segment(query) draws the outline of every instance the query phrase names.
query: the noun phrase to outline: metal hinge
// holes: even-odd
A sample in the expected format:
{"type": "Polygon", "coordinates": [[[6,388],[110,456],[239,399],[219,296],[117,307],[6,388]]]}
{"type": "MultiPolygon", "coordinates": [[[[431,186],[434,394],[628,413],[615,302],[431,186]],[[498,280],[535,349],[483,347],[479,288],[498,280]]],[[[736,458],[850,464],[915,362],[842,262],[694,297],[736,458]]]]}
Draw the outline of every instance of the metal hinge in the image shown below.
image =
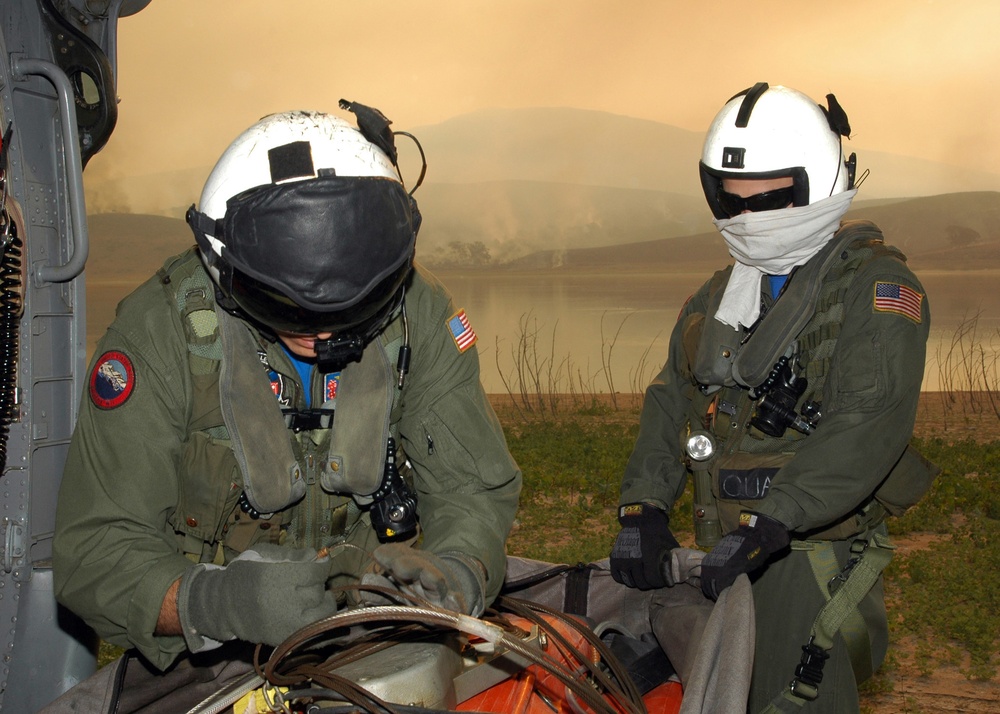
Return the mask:
{"type": "Polygon", "coordinates": [[[11,573],[16,566],[23,565],[26,554],[25,539],[25,528],[22,522],[4,517],[0,522],[0,536],[2,536],[2,568],[5,573],[11,573]]]}

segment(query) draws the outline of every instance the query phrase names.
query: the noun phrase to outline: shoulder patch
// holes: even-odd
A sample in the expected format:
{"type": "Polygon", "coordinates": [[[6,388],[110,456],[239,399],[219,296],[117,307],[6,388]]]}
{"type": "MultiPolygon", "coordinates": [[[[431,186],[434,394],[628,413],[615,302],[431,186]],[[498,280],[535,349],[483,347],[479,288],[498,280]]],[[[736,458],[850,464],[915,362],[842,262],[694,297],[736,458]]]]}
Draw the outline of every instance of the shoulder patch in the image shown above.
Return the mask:
{"type": "Polygon", "coordinates": [[[133,365],[129,357],[120,351],[108,351],[101,355],[96,362],[89,379],[89,393],[92,401],[100,409],[112,409],[120,406],[126,402],[134,390],[135,382],[135,373],[133,365]]]}
{"type": "Polygon", "coordinates": [[[447,325],[453,339],[459,351],[463,353],[475,344],[478,338],[469,321],[464,309],[460,309],[455,315],[448,319],[447,325]]]}
{"type": "Polygon", "coordinates": [[[924,295],[905,285],[893,282],[876,281],[874,288],[873,307],[875,312],[888,312],[902,315],[919,324],[922,320],[921,306],[924,295]]]}

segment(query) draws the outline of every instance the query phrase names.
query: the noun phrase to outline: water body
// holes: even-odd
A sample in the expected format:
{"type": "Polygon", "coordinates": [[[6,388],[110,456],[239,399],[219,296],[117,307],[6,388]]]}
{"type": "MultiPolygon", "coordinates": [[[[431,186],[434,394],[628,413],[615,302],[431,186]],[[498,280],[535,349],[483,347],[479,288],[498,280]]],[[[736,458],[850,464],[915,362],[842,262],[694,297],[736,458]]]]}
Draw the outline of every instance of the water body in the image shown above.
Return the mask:
{"type": "MultiPolygon", "coordinates": [[[[483,382],[489,392],[505,392],[517,370],[523,336],[534,333],[537,360],[558,365],[569,359],[576,374],[583,374],[597,392],[610,392],[605,367],[609,362],[614,389],[620,392],[641,391],[665,361],[670,332],[685,301],[709,276],[684,274],[642,274],[599,276],[518,276],[442,273],[438,276],[450,287],[458,306],[465,308],[479,337],[483,382]]],[[[919,275],[928,293],[932,314],[932,327],[924,379],[924,390],[940,389],[940,366],[960,325],[977,318],[976,342],[987,350],[987,364],[1000,353],[1000,271],[926,272],[919,275]]]]}
{"type": "MultiPolygon", "coordinates": [[[[484,386],[490,393],[505,393],[509,385],[516,390],[518,372],[527,374],[527,364],[534,362],[544,390],[550,385],[568,392],[570,372],[576,389],[604,393],[641,391],[665,360],[670,331],[685,300],[707,278],[707,274],[665,274],[513,275],[501,273],[462,273],[441,271],[436,274],[452,291],[457,306],[465,309],[477,334],[484,386]]],[[[941,384],[940,367],[959,326],[978,316],[976,342],[985,349],[987,366],[1000,352],[1000,271],[926,271],[919,274],[929,296],[932,313],[932,329],[923,389],[938,390],[941,384]]],[[[137,281],[91,282],[87,289],[87,357],[113,318],[116,303],[136,285],[137,281]]]]}

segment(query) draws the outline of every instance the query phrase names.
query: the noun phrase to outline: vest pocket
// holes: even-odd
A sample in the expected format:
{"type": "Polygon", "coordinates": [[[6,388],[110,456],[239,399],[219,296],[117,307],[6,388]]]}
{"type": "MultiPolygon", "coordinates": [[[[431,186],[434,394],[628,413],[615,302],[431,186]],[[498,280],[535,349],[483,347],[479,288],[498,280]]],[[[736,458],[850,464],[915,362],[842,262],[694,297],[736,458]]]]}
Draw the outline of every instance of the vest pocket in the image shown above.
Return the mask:
{"type": "Polygon", "coordinates": [[[217,440],[201,432],[194,432],[190,437],[182,459],[179,472],[179,488],[177,508],[170,520],[172,527],[181,536],[183,550],[188,553],[193,552],[195,541],[209,544],[217,542],[222,537],[222,529],[228,515],[237,505],[241,489],[238,478],[238,467],[227,441],[217,440]]]}
{"type": "MultiPolygon", "coordinates": [[[[712,483],[713,494],[718,498],[719,516],[724,534],[739,526],[739,515],[742,510],[754,510],[759,500],[767,495],[774,475],[793,458],[795,454],[787,452],[755,454],[741,452],[721,457],[713,470],[714,477],[712,483]]],[[[840,520],[811,531],[798,533],[796,537],[818,540],[838,540],[852,537],[882,521],[885,511],[871,503],[869,507],[847,514],[840,520]]]]}
{"type": "Polygon", "coordinates": [[[466,386],[440,399],[421,422],[422,433],[411,439],[412,444],[406,450],[413,460],[426,466],[424,477],[437,482],[442,489],[463,493],[477,492],[483,484],[492,487],[504,485],[513,478],[517,468],[509,454],[498,422],[490,407],[474,393],[480,391],[477,384],[474,388],[466,386]],[[478,483],[465,477],[470,473],[478,475],[478,483]]]}
{"type": "Polygon", "coordinates": [[[887,380],[884,349],[879,332],[875,334],[869,344],[848,345],[842,342],[839,346],[844,353],[839,354],[832,376],[834,390],[834,399],[838,410],[873,410],[881,407],[885,400],[887,380]]]}

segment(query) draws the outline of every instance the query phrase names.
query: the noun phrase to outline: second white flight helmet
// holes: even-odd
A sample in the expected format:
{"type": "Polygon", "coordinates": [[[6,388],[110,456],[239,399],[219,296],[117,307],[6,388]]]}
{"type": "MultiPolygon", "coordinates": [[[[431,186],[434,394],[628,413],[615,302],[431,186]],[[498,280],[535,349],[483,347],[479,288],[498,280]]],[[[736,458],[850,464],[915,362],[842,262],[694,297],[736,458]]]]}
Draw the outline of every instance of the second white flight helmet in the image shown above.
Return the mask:
{"type": "Polygon", "coordinates": [[[826,95],[830,108],[824,108],[798,90],[761,82],[731,98],[715,117],[707,133],[700,163],[700,175],[706,198],[715,217],[720,219],[728,217],[719,204],[718,193],[723,178],[763,179],[790,176],[793,180],[793,206],[806,205],[853,188],[854,178],[854,155],[845,161],[841,143],[842,137],[850,135],[850,127],[846,115],[832,94],[826,95]]]}

